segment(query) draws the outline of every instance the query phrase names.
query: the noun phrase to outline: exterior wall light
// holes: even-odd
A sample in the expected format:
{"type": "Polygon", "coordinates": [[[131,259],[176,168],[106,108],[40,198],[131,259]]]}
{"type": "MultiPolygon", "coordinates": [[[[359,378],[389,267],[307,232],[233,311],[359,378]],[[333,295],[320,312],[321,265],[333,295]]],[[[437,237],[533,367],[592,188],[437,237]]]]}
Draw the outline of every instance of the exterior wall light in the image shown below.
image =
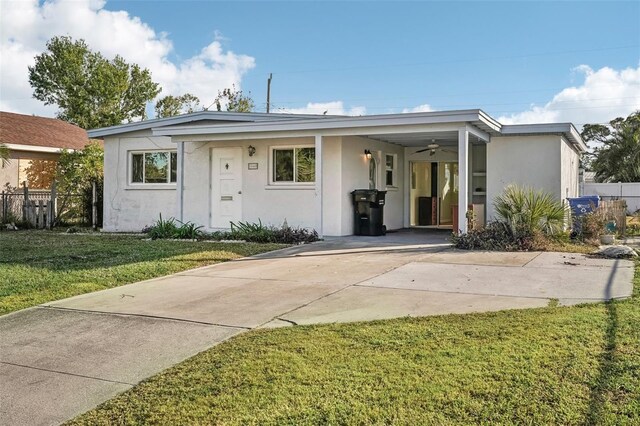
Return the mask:
{"type": "Polygon", "coordinates": [[[364,153],[367,159],[371,159],[372,158],[372,154],[370,150],[366,149],[365,148],[364,153]]]}
{"type": "Polygon", "coordinates": [[[250,145],[248,147],[248,153],[250,157],[254,156],[256,151],[256,148],[254,146],[250,145]]]}

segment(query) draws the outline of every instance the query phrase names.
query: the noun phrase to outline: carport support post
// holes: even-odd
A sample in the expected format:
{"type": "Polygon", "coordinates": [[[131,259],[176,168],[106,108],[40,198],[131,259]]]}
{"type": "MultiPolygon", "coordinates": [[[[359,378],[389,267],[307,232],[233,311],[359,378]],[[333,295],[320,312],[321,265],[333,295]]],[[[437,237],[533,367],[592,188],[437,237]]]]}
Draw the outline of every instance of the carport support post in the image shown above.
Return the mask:
{"type": "Polygon", "coordinates": [[[458,161],[459,183],[458,216],[458,230],[454,229],[453,232],[467,233],[467,222],[466,215],[469,202],[468,184],[469,168],[469,133],[466,127],[458,130],[458,161]]]}
{"type": "Polygon", "coordinates": [[[177,163],[177,184],[178,210],[177,215],[180,222],[184,221],[183,215],[184,199],[184,182],[184,146],[185,142],[180,140],[177,144],[178,151],[177,154],[178,165],[177,163]]]}
{"type": "Polygon", "coordinates": [[[320,238],[323,238],[323,187],[322,183],[323,179],[322,172],[322,135],[315,135],[315,175],[316,197],[316,212],[317,216],[316,221],[316,230],[320,238]]]}

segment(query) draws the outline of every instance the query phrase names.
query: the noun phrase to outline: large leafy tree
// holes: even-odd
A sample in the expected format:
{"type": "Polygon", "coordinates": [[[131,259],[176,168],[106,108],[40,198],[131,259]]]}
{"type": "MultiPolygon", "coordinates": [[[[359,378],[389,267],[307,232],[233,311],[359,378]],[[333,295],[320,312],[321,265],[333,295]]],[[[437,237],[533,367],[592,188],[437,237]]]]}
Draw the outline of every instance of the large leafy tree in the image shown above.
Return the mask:
{"type": "Polygon", "coordinates": [[[155,108],[156,118],[165,118],[187,113],[191,113],[201,108],[199,98],[192,94],[186,92],[186,94],[179,96],[168,95],[157,101],[155,108]]]}
{"type": "Polygon", "coordinates": [[[80,150],[73,151],[67,150],[62,151],[56,165],[55,176],[59,196],[58,211],[58,215],[72,207],[73,198],[80,194],[89,194],[94,182],[99,185],[102,185],[104,161],[104,150],[98,142],[93,141],[80,150]]]}
{"type": "Polygon", "coordinates": [[[249,95],[245,95],[241,90],[237,90],[233,84],[232,88],[226,88],[221,92],[219,91],[214,103],[216,105],[217,111],[223,111],[223,110],[237,112],[252,112],[255,106],[253,99],[249,95]]]}
{"type": "Polygon", "coordinates": [[[75,124],[85,129],[96,128],[144,119],[146,104],[157,96],[161,90],[158,84],[152,81],[149,70],[126,62],[120,55],[109,61],[99,53],[91,51],[84,40],[73,40],[67,36],[53,38],[47,42],[47,50],[35,58],[35,65],[29,67],[29,81],[34,90],[33,96],[47,105],[57,105],[59,109],[58,118],[75,124]]]}
{"type": "Polygon", "coordinates": [[[595,181],[600,182],[640,182],[640,111],[636,111],[626,118],[617,118],[609,122],[609,126],[597,124],[591,125],[585,125],[581,134],[584,140],[588,142],[594,142],[598,145],[590,155],[589,167],[595,174],[595,181]]]}

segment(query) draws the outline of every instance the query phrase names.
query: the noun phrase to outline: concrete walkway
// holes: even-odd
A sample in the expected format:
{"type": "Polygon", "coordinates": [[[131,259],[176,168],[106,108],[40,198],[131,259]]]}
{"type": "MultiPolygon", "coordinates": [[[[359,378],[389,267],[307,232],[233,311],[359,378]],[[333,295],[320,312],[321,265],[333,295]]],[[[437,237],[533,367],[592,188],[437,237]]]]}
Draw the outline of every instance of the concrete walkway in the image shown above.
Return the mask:
{"type": "Polygon", "coordinates": [[[461,313],[547,306],[551,299],[558,299],[561,304],[591,302],[630,296],[632,289],[633,265],[630,261],[591,259],[581,255],[557,253],[505,253],[461,252],[450,250],[442,234],[424,235],[400,232],[383,238],[355,238],[333,239],[309,246],[297,247],[67,299],[0,317],[0,424],[55,424],[70,418],[131,387],[141,380],[241,332],[255,328],[454,313],[461,313]]]}

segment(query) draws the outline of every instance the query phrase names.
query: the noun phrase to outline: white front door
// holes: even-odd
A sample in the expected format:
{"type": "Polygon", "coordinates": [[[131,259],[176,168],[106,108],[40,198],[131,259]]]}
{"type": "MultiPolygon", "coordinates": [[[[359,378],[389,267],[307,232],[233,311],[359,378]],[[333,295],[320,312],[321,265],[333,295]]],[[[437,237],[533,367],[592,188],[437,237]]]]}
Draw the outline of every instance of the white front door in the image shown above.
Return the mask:
{"type": "Polygon", "coordinates": [[[242,220],[242,149],[238,147],[236,148],[212,148],[211,153],[211,228],[230,228],[230,222],[236,222],[242,220]]]}

